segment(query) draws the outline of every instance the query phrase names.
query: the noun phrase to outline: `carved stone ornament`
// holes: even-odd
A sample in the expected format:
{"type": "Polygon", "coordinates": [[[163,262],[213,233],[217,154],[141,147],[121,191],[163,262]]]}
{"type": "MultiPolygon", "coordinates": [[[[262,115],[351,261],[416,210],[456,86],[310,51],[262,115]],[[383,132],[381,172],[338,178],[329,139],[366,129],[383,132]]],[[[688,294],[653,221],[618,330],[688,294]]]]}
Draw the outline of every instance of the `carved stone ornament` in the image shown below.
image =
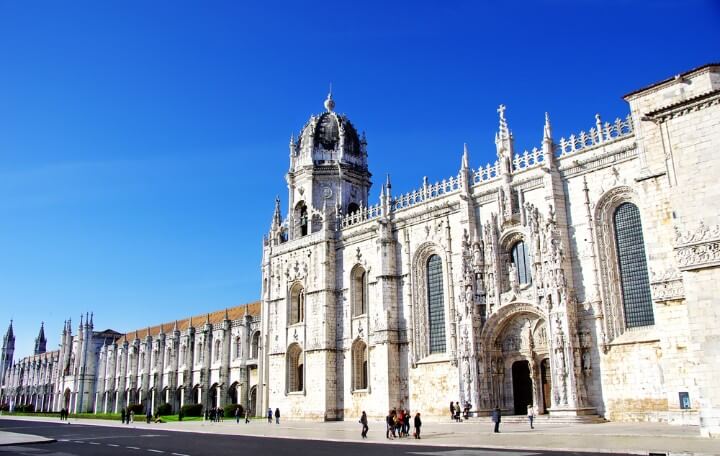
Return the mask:
{"type": "Polygon", "coordinates": [[[662,302],[667,301],[684,299],[685,295],[684,284],[680,271],[674,268],[670,268],[661,273],[651,272],[651,286],[653,299],[657,302],[662,302]]]}
{"type": "Polygon", "coordinates": [[[706,227],[701,220],[696,230],[690,230],[683,232],[676,228],[676,239],[675,252],[679,267],[681,271],[693,270],[698,269],[716,266],[720,265],[720,225],[716,225],[710,228],[706,227]]]}

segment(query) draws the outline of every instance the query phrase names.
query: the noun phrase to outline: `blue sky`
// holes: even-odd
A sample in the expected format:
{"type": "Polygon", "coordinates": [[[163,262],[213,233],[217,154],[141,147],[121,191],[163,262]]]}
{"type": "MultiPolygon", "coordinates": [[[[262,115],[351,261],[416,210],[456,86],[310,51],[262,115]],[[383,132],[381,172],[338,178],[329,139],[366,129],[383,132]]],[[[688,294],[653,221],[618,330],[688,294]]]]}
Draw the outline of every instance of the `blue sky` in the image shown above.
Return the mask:
{"type": "Polygon", "coordinates": [[[504,102],[519,151],[540,144],[545,110],[550,113],[556,137],[591,128],[596,111],[608,120],[628,113],[622,94],[703,64],[720,61],[720,8],[715,1],[547,1],[503,2],[222,2],[144,1],[70,2],[0,1],[0,330],[14,317],[18,356],[30,352],[41,321],[45,320],[50,349],[56,347],[63,321],[93,310],[97,329],[127,330],[259,299],[261,239],[269,226],[275,194],[284,199],[289,136],[298,132],[311,114],[319,112],[331,81],[338,111],[346,113],[359,130],[367,132],[370,167],[378,184],[390,172],[395,192],[413,190],[426,174],[433,182],[458,172],[463,143],[468,142],[473,168],[494,160],[493,136],[497,125],[497,105],[504,102]]]}

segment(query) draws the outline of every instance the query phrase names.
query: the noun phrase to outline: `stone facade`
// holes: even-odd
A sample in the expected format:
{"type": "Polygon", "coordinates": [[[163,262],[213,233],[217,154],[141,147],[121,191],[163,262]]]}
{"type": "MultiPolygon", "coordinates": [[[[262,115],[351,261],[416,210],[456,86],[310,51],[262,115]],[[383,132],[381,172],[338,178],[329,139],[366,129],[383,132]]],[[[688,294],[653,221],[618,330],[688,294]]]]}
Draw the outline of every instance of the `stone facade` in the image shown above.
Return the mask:
{"type": "Polygon", "coordinates": [[[32,405],[36,411],[57,411],[64,408],[73,413],[119,413],[120,409],[132,404],[140,404],[154,411],[162,403],[169,403],[176,413],[183,404],[200,403],[213,408],[236,402],[254,410],[257,378],[259,331],[259,302],[121,334],[111,330],[95,331],[92,315],[82,318],[76,335],[72,334],[71,322],[66,322],[58,351],[46,352],[43,348],[30,357],[25,357],[14,363],[7,347],[14,346],[12,323],[4,340],[3,353],[8,352],[9,366],[3,376],[1,403],[13,408],[22,405],[32,405]]]}
{"type": "Polygon", "coordinates": [[[720,275],[720,230],[717,226],[720,209],[720,155],[720,65],[707,65],[625,96],[630,112],[626,118],[604,123],[598,114],[588,130],[557,140],[546,115],[542,142],[532,150],[516,153],[504,106],[500,106],[495,162],[472,170],[467,147],[459,158],[459,174],[403,194],[393,194],[389,178],[382,186],[380,201],[370,205],[367,143],[346,117],[335,114],[332,96],[326,100],[324,113],[311,117],[299,136],[291,139],[287,216],[283,217],[277,200],[270,230],[264,241],[262,305],[261,407],[279,407],[290,416],[322,420],[355,419],[363,409],[373,417],[383,417],[391,407],[401,407],[444,416],[451,400],[469,404],[474,412],[482,416],[498,405],[508,413],[521,413],[531,402],[542,413],[565,417],[598,414],[612,420],[646,420],[701,425],[704,435],[720,434],[720,394],[711,382],[718,369],[720,324],[713,298],[720,275]]]}

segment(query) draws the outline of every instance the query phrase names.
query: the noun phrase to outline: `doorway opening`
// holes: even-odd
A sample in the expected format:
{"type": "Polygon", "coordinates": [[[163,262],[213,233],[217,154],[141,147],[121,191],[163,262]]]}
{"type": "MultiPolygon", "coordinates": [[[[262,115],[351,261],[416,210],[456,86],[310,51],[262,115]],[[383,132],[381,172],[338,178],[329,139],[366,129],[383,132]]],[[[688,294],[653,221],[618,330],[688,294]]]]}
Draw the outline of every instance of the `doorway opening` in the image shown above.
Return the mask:
{"type": "Polygon", "coordinates": [[[551,374],[549,360],[548,358],[544,358],[541,363],[541,377],[542,389],[543,409],[542,413],[548,413],[548,411],[551,407],[551,389],[552,385],[551,380],[551,374]]]}
{"type": "Polygon", "coordinates": [[[527,406],[533,404],[532,393],[532,382],[530,375],[529,362],[526,360],[514,362],[512,366],[513,395],[514,403],[514,414],[519,415],[527,413],[527,406]]]}

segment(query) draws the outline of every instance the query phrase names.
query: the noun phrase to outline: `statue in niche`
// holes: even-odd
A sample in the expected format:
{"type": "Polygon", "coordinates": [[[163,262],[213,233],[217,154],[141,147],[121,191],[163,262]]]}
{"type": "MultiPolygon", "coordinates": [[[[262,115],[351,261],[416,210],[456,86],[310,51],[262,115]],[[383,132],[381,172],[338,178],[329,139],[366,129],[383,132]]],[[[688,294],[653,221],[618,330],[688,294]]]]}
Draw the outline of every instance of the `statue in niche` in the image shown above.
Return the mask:
{"type": "Polygon", "coordinates": [[[472,287],[469,282],[466,286],[465,295],[465,314],[469,316],[472,312],[472,308],[474,301],[474,295],[472,287]]]}
{"type": "Polygon", "coordinates": [[[587,376],[591,375],[592,369],[590,351],[588,350],[584,350],[582,354],[582,365],[584,374],[587,376]]]}
{"type": "Polygon", "coordinates": [[[514,263],[510,262],[508,268],[508,272],[510,285],[510,289],[514,295],[517,295],[519,291],[519,285],[517,267],[514,263]]]}
{"type": "Polygon", "coordinates": [[[482,257],[482,253],[480,244],[478,241],[474,241],[472,248],[472,258],[473,268],[475,272],[479,272],[483,262],[482,257]]]}

